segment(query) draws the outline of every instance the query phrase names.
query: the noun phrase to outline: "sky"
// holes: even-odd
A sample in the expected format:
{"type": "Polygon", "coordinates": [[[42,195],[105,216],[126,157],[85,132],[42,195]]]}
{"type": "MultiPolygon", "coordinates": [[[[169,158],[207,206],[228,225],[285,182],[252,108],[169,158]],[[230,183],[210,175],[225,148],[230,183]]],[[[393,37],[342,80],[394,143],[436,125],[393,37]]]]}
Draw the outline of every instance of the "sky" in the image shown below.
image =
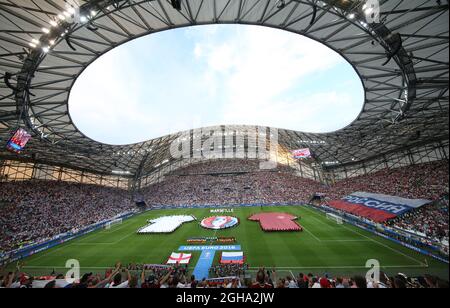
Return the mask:
{"type": "Polygon", "coordinates": [[[306,37],[280,30],[255,26],[233,25],[212,25],[185,28],[157,33],[131,41],[103,55],[86,69],[74,84],[69,100],[69,109],[75,125],[87,136],[97,141],[115,145],[135,143],[194,128],[218,125],[259,125],[314,133],[329,132],[343,128],[355,120],[363,107],[364,93],[361,82],[357,74],[348,62],[329,48],[306,37]]]}

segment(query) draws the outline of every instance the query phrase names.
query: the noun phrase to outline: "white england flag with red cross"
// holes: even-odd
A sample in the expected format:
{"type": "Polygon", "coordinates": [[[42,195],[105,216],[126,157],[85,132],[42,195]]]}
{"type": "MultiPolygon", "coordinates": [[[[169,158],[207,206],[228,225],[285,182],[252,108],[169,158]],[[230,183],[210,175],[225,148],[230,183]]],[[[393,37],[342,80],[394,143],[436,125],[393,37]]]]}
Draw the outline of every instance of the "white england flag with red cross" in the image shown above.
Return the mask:
{"type": "Polygon", "coordinates": [[[189,264],[192,254],[180,253],[172,253],[167,262],[167,264],[189,264]]]}

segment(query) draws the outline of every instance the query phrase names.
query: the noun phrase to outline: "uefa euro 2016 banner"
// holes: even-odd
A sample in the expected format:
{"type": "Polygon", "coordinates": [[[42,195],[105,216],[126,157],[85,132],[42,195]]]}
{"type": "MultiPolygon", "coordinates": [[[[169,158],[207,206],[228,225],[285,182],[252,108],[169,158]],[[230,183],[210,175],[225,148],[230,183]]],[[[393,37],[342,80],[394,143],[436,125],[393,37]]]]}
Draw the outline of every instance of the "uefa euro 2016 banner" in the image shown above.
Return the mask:
{"type": "Polygon", "coordinates": [[[430,200],[418,199],[409,199],[387,195],[361,192],[355,192],[350,195],[345,197],[342,199],[329,202],[329,206],[352,214],[370,219],[376,222],[382,222],[394,218],[414,209],[416,209],[431,202],[430,200]]]}

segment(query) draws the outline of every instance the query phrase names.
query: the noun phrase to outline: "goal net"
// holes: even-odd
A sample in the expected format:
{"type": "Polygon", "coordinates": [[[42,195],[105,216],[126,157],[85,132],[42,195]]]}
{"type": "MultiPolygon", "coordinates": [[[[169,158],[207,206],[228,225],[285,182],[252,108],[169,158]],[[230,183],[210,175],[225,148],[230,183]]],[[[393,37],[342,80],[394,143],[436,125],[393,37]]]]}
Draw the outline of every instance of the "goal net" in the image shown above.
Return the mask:
{"type": "Polygon", "coordinates": [[[327,219],[331,220],[335,222],[340,225],[344,223],[342,217],[335,214],[330,213],[326,213],[326,215],[327,219]]]}
{"type": "Polygon", "coordinates": [[[119,219],[115,219],[106,223],[105,225],[105,229],[110,229],[115,225],[121,224],[122,223],[122,219],[120,217],[119,219]]]}

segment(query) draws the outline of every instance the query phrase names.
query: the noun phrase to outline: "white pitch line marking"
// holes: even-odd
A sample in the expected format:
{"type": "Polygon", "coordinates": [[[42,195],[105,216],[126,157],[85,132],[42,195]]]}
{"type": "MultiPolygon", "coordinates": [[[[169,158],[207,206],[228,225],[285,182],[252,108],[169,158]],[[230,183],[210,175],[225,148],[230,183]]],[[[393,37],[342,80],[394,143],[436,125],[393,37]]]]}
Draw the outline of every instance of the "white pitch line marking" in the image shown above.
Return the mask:
{"type": "Polygon", "coordinates": [[[322,240],[316,236],[310,231],[305,227],[303,226],[305,225],[302,225],[303,229],[309,234],[317,240],[317,241],[322,242],[322,240]]]}
{"type": "Polygon", "coordinates": [[[367,240],[361,239],[363,240],[351,239],[345,239],[341,240],[337,239],[339,240],[320,240],[323,242],[331,242],[329,243],[338,242],[370,242],[372,241],[365,239],[367,240]]]}
{"type": "Polygon", "coordinates": [[[341,226],[343,227],[350,231],[363,237],[377,244],[405,257],[423,266],[424,264],[424,263],[396,249],[385,244],[358,232],[349,228],[345,226],[341,226]]]}
{"type": "MultiPolygon", "coordinates": [[[[274,269],[281,270],[287,270],[306,269],[368,269],[367,267],[363,266],[304,266],[302,267],[277,267],[274,269]]],[[[381,266],[381,268],[424,268],[427,266],[423,265],[419,265],[413,264],[415,265],[395,265],[381,266]]],[[[253,272],[257,272],[260,268],[261,267],[250,267],[249,270],[253,272]]]]}
{"type": "Polygon", "coordinates": [[[289,271],[291,275],[293,280],[297,283],[297,281],[293,272],[292,271],[291,269],[290,271],[289,271]]]}
{"type": "Polygon", "coordinates": [[[103,245],[110,245],[115,243],[111,243],[111,242],[109,243],[74,243],[70,245],[77,246],[88,246],[103,245]]]}
{"type": "MultiPolygon", "coordinates": [[[[424,266],[424,263],[400,251],[396,249],[378,241],[361,233],[350,228],[344,225],[340,225],[347,230],[367,239],[379,245],[405,257],[415,262],[416,262],[422,266],[424,266]]],[[[308,208],[305,207],[309,212],[315,215],[319,215],[308,208]]],[[[317,221],[323,224],[325,224],[319,220],[315,218],[317,221]]]]}
{"type": "Polygon", "coordinates": [[[126,224],[129,224],[132,220],[130,219],[126,221],[121,223],[121,226],[120,226],[116,228],[108,229],[110,230],[105,229],[99,232],[101,234],[111,234],[117,231],[121,230],[129,225],[126,224]]]}

